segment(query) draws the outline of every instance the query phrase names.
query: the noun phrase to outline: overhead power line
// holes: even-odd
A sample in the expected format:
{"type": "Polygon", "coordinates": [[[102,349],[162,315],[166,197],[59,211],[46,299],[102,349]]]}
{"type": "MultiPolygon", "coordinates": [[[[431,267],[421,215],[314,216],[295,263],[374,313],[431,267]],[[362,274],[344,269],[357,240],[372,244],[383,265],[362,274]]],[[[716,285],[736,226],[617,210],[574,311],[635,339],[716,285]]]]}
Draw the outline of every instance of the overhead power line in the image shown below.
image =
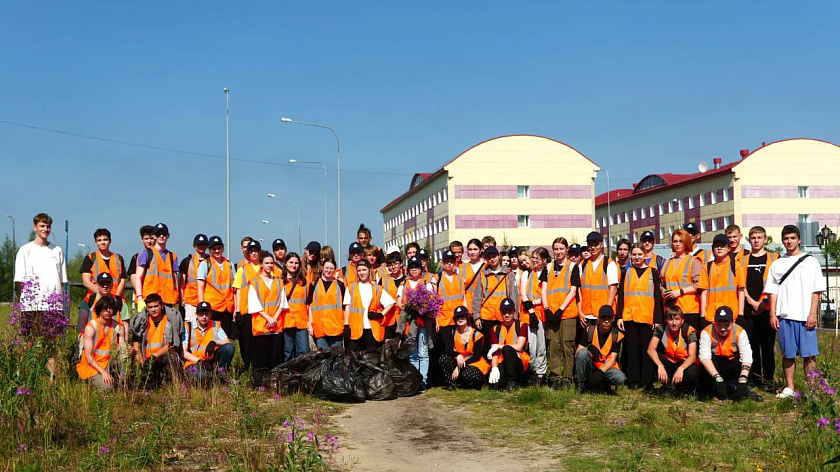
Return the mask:
{"type": "MultiPolygon", "coordinates": [[[[176,153],[180,154],[224,160],[225,156],[186,150],[151,145],[96,136],[72,132],[0,119],[0,124],[5,124],[40,131],[64,135],[73,137],[117,144],[151,150],[176,153]]],[[[301,165],[297,165],[253,159],[232,157],[231,160],[235,161],[268,165],[284,167],[290,167],[301,168],[301,165]]],[[[341,173],[349,173],[392,176],[409,176],[414,175],[409,173],[400,173],[369,171],[353,170],[343,169],[341,173]]],[[[334,168],[327,168],[334,171],[334,168]]]]}

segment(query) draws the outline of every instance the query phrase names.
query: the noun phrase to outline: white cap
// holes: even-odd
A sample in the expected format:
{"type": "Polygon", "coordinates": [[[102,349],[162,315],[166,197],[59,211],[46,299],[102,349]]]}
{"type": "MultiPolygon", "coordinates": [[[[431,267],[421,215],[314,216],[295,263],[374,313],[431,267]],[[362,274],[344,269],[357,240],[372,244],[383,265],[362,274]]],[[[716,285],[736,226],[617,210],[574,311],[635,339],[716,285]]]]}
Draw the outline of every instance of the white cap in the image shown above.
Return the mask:
{"type": "Polygon", "coordinates": [[[385,254],[386,255],[393,253],[398,253],[401,251],[400,250],[397,246],[393,245],[391,245],[386,249],[385,254]]]}

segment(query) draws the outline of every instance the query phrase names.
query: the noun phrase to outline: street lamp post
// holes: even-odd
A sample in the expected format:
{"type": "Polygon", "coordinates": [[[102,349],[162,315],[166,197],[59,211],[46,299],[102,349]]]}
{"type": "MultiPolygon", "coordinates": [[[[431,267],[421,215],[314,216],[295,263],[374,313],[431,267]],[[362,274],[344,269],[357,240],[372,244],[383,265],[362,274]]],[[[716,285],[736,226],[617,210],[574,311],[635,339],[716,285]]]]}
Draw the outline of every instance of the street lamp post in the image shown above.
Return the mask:
{"type": "MultiPolygon", "coordinates": [[[[225,112],[226,136],[226,240],[230,246],[230,243],[230,182],[230,158],[229,135],[229,87],[224,87],[223,91],[225,95],[225,106],[226,114],[225,112]]],[[[230,253],[228,248],[228,256],[230,258],[230,253]]]]}
{"type": "Polygon", "coordinates": [[[328,191],[327,170],[326,166],[322,163],[317,161],[301,161],[294,159],[289,159],[288,163],[295,164],[295,163],[302,164],[311,164],[320,166],[324,172],[324,229],[325,233],[324,238],[324,245],[328,245],[328,191]]]}
{"type": "Polygon", "coordinates": [[[91,252],[89,248],[86,244],[82,243],[77,243],[77,246],[80,247],[84,247],[86,250],[86,254],[90,254],[91,252]]]}
{"type": "MultiPolygon", "coordinates": [[[[817,234],[815,237],[817,244],[823,252],[825,260],[826,295],[825,297],[826,301],[826,310],[829,310],[831,301],[829,298],[829,263],[828,246],[834,244],[836,241],[837,236],[826,224],[817,234]]],[[[835,334],[837,334],[838,322],[837,317],[835,312],[835,334]]]]}
{"type": "MultiPolygon", "coordinates": [[[[300,212],[297,204],[293,201],[289,199],[275,195],[277,194],[267,193],[268,198],[275,198],[292,204],[296,211],[297,219],[298,245],[299,243],[298,252],[300,254],[302,254],[301,228],[300,212]]],[[[268,220],[262,220],[263,224],[268,224],[268,220]]]]}
{"type": "Polygon", "coordinates": [[[341,189],[340,144],[339,136],[335,130],[329,126],[318,124],[294,120],[288,117],[281,118],[281,123],[291,123],[320,128],[330,130],[334,135],[336,140],[337,150],[337,216],[338,234],[337,238],[338,250],[341,251],[341,233],[342,229],[341,222],[341,189]]]}
{"type": "Polygon", "coordinates": [[[607,177],[607,209],[608,213],[607,218],[608,240],[607,249],[607,255],[610,255],[610,248],[612,243],[611,234],[611,217],[612,219],[611,210],[611,199],[610,190],[611,192],[610,178],[608,170],[604,168],[600,168],[597,172],[604,171],[607,177]]]}

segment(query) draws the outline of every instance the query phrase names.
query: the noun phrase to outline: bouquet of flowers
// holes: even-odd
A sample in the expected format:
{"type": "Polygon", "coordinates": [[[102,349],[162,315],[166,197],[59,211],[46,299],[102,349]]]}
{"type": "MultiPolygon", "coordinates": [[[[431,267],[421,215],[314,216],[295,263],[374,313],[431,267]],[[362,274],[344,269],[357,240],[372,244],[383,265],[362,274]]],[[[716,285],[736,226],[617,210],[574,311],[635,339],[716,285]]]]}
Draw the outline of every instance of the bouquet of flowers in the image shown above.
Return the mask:
{"type": "Polygon", "coordinates": [[[407,320],[409,323],[419,317],[437,317],[443,305],[443,299],[438,294],[428,290],[425,284],[421,283],[414,288],[405,287],[405,296],[403,310],[406,314],[407,320]]]}

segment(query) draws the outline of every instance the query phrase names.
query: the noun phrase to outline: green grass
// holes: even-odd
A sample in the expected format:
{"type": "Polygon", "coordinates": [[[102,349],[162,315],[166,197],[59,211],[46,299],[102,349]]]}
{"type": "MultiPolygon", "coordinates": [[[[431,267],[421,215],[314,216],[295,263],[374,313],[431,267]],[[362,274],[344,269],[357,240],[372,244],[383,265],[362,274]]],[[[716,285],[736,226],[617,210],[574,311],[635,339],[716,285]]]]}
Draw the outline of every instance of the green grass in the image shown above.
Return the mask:
{"type": "MultiPolygon", "coordinates": [[[[805,439],[815,428],[800,421],[801,408],[790,400],[778,400],[771,394],[764,394],[765,401],[761,403],[750,401],[738,403],[716,401],[699,402],[692,399],[663,399],[623,388],[615,395],[577,395],[572,388],[553,391],[547,388],[528,387],[511,393],[488,390],[449,392],[434,388],[428,394],[451,406],[472,412],[470,426],[495,441],[526,449],[535,444],[549,451],[560,451],[558,457],[569,470],[624,471],[769,470],[822,470],[819,453],[805,439]]],[[[825,357],[838,358],[832,334],[820,334],[825,357]]],[[[834,441],[835,432],[816,437],[813,442],[834,441]]],[[[803,382],[800,362],[797,377],[797,387],[803,382]]]]}

